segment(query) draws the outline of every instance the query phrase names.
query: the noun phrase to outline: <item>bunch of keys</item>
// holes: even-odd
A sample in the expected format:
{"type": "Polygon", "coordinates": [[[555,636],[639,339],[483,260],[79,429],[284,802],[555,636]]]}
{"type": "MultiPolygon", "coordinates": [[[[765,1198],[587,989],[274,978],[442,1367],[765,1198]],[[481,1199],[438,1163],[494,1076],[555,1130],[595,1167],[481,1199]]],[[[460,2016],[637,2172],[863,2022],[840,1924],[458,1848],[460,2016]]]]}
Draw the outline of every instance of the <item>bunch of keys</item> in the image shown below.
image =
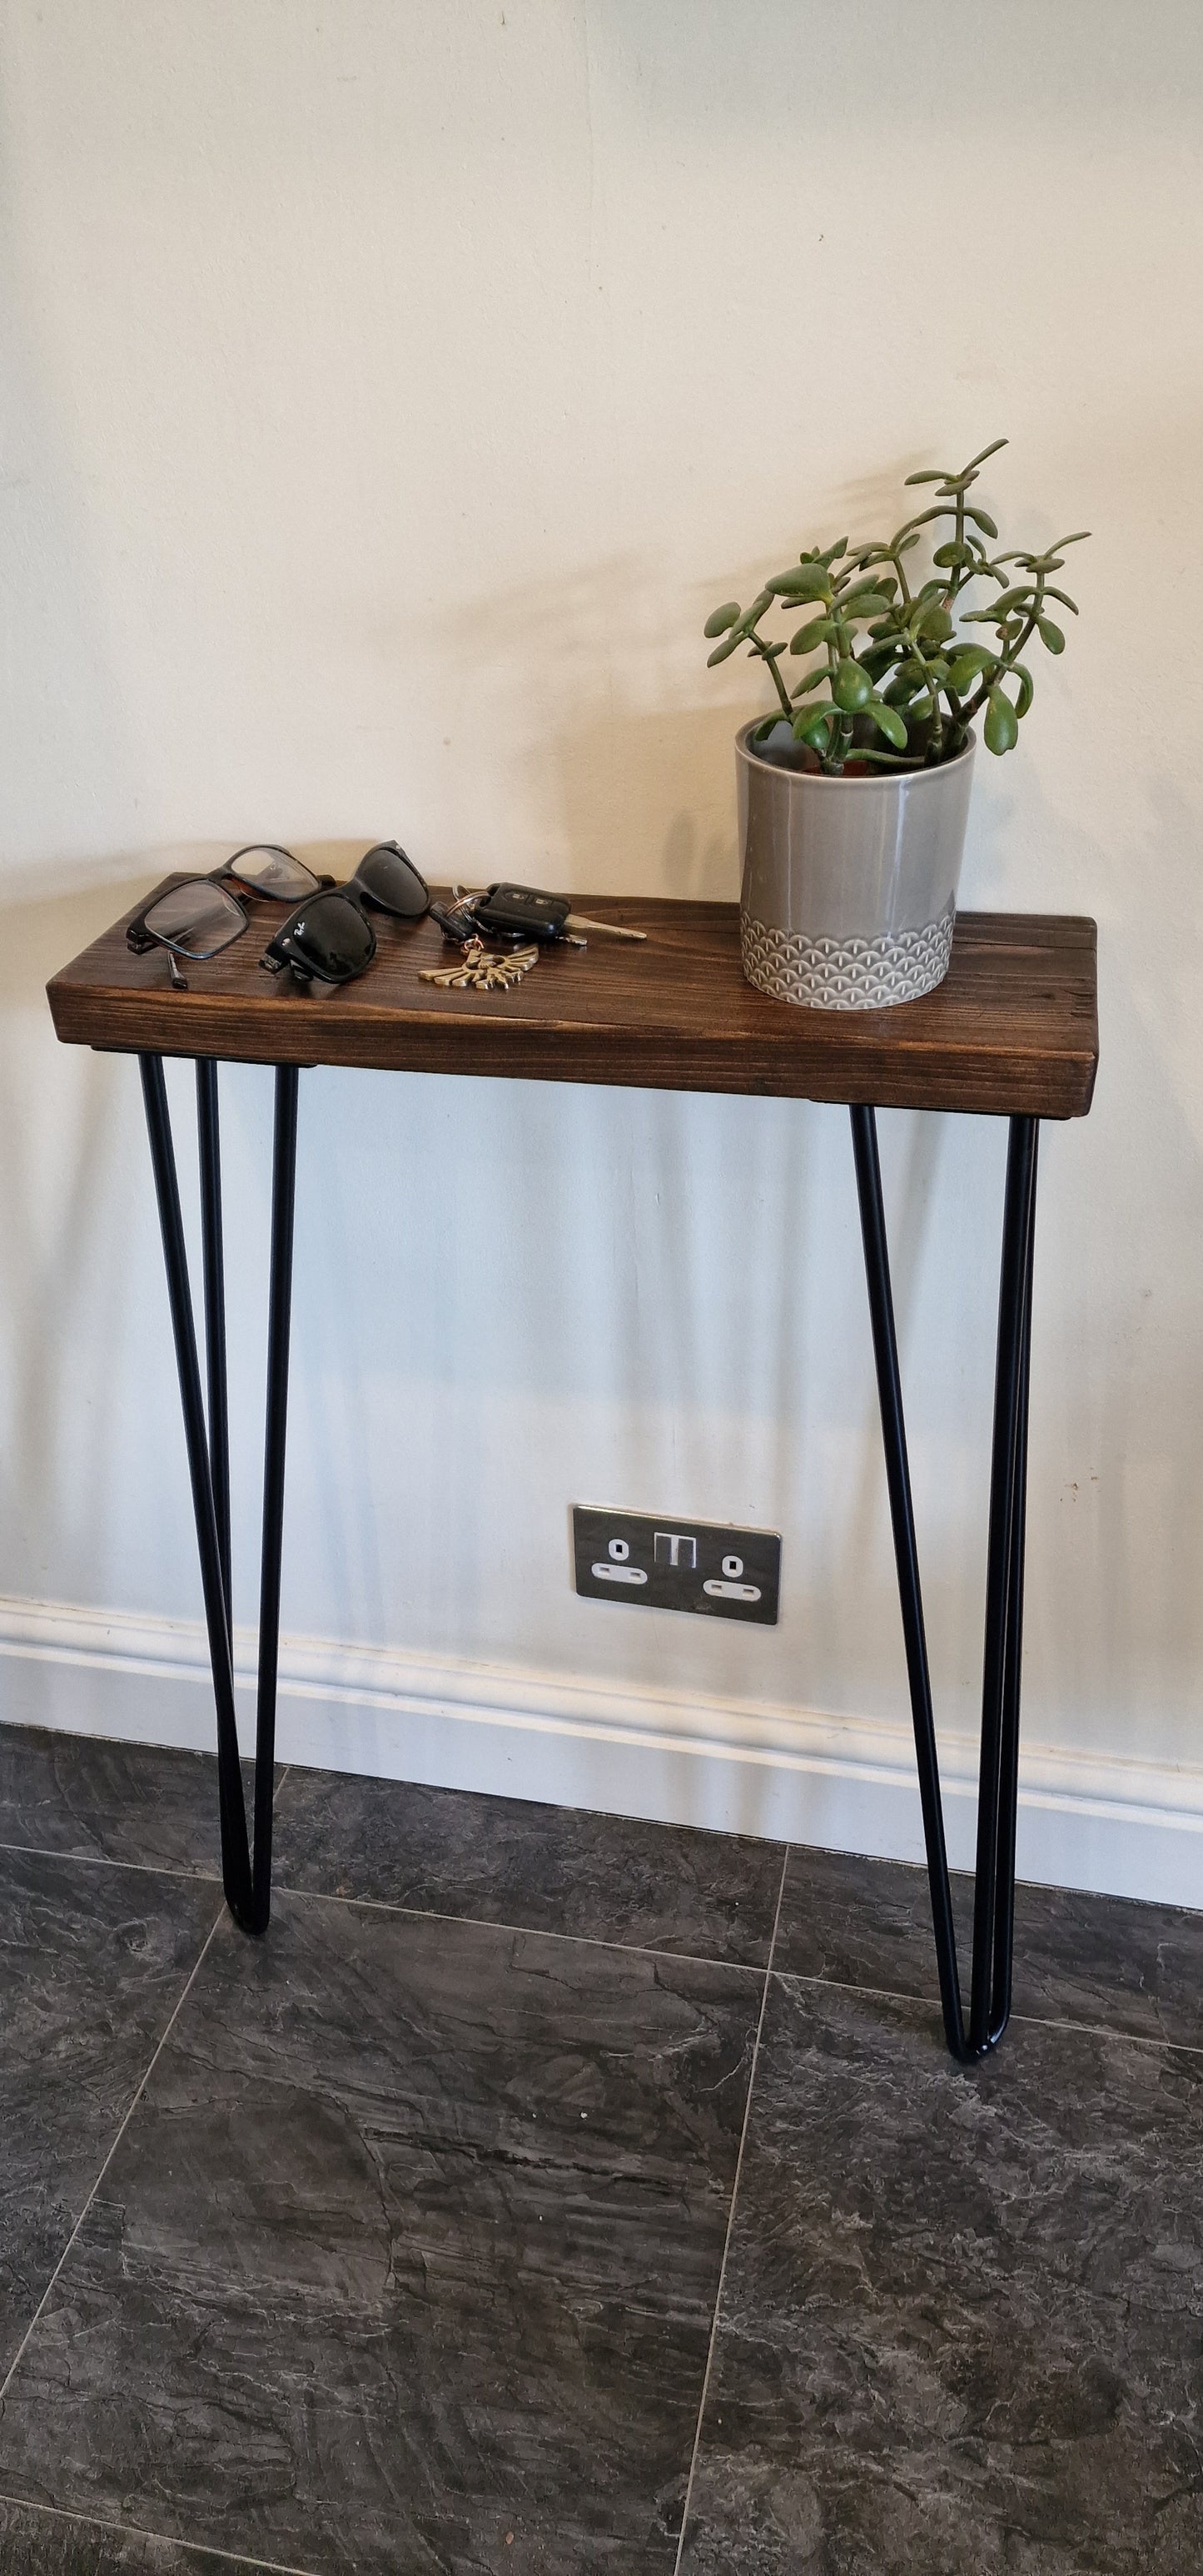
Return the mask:
{"type": "Polygon", "coordinates": [[[520,982],[538,960],[539,949],[533,945],[503,955],[486,951],[478,934],[463,941],[460,959],[454,964],[441,968],[421,970],[419,978],[443,989],[472,989],[484,991],[507,988],[520,982]]]}
{"type": "Polygon", "coordinates": [[[624,939],[642,941],[647,934],[573,914],[569,897],[501,882],[481,891],[464,895],[457,886],[453,909],[432,900],[428,911],[447,940],[461,949],[457,963],[420,971],[420,979],[443,989],[504,990],[522,980],[538,960],[542,946],[564,944],[583,949],[587,943],[581,932],[590,930],[624,939]],[[504,952],[485,947],[482,931],[504,944],[504,952]]]}
{"type": "Polygon", "coordinates": [[[508,883],[497,883],[481,891],[459,895],[453,911],[434,903],[429,911],[447,938],[460,942],[481,932],[510,944],[566,944],[583,949],[587,943],[581,933],[587,932],[628,941],[644,942],[647,933],[575,914],[569,897],[508,883]]]}

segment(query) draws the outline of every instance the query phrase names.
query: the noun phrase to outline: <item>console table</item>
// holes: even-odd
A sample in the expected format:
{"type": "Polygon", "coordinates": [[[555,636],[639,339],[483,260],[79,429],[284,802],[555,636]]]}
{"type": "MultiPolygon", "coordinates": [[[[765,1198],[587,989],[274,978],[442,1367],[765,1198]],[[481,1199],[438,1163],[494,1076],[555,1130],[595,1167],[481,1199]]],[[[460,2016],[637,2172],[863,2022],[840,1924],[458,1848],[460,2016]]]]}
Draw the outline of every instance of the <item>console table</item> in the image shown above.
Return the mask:
{"type": "Polygon", "coordinates": [[[189,967],[186,993],[171,988],[165,953],[130,954],[123,919],[49,983],[49,1001],[60,1040],[139,1056],[174,1331],[216,1705],[223,1883],[232,1915],[249,1934],[268,1925],[299,1069],[318,1064],[803,1098],[849,1105],[944,2023],[950,2052],[967,2064],[995,2048],[1010,2016],[1033,1254],[1039,1121],[1085,1115],[1097,1067],[1096,926],[1078,917],[962,913],[958,918],[948,979],[927,998],[869,1012],[825,1012],[766,999],[742,977],[735,905],[579,896],[579,909],[647,932],[645,945],[594,940],[586,952],[554,950],[511,992],[455,992],[421,983],[418,971],[448,958],[436,926],[377,920],[378,956],[367,976],[337,991],[266,978],[257,965],[279,910],[251,899],[249,931],[216,959],[189,967]],[[994,1114],[1009,1119],[992,1450],[973,1954],[967,2010],[957,1962],[875,1124],[877,1106],[994,1114]],[[276,1068],[265,1471],[253,1825],[248,1835],[236,1726],[230,1631],[230,1505],[217,1065],[222,1061],[260,1062],[276,1068]],[[206,1371],[202,1381],[163,1068],[164,1055],[196,1059],[206,1371]]]}

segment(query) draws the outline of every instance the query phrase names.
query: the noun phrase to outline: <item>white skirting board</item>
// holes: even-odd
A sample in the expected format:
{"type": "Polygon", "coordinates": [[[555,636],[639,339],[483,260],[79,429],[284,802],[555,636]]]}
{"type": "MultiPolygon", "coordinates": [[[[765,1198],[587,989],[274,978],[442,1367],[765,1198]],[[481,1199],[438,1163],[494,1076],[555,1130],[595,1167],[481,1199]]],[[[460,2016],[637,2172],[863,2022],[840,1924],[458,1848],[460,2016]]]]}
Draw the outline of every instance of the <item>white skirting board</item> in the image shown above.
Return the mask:
{"type": "MultiPolygon", "coordinates": [[[[280,1760],[578,1806],[910,1860],[923,1858],[909,1715],[888,1722],[598,1685],[572,1676],[288,1636],[281,1639],[277,1749],[280,1760]]],[[[0,1599],[0,1720],[149,1743],[213,1749],[215,1720],[201,1625],[0,1599]]],[[[1158,1765],[1028,1743],[1022,1751],[1018,1873],[1029,1880],[1203,1907],[1203,1767],[1158,1765]]],[[[956,1867],[972,1866],[976,1794],[976,1743],[963,1735],[940,1738],[949,1856],[956,1867]]],[[[237,1634],[240,1722],[248,1751],[253,1743],[253,1643],[237,1634]]]]}

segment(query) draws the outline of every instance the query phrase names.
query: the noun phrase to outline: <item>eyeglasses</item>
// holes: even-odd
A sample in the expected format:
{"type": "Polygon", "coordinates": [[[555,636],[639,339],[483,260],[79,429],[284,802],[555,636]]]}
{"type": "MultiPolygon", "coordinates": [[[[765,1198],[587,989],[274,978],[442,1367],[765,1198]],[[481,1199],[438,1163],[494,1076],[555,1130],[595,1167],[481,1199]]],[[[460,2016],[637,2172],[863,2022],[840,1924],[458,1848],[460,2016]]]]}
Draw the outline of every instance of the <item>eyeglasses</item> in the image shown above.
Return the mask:
{"type": "Polygon", "coordinates": [[[158,945],[166,950],[172,983],[178,990],[188,989],[178,958],[201,962],[220,954],[248,928],[248,911],[226,881],[232,878],[249,892],[294,908],[260,961],[272,973],[290,965],[299,977],[340,983],[364,971],[376,953],[376,939],[362,909],[364,903],[398,918],[419,919],[429,907],[429,892],[417,869],[395,842],[377,844],[366,853],[349,884],[338,888],[329,876],[319,876],[280,845],[248,845],[208,875],[179,877],[126,926],[127,947],[139,955],[158,945]]]}
{"type": "Polygon", "coordinates": [[[430,907],[430,892],[418,870],[396,843],[380,843],[367,852],[349,882],[335,887],[327,880],[296,908],[272,939],[259,963],[267,972],[278,973],[289,967],[302,982],[344,983],[365,972],[376,953],[377,941],[365,907],[401,920],[418,920],[430,907]]]}
{"type": "Polygon", "coordinates": [[[246,930],[250,918],[242,902],[223,881],[232,877],[251,892],[294,906],[308,893],[316,893],[332,881],[318,876],[286,850],[274,845],[248,845],[207,876],[182,876],[147,905],[126,927],[127,948],[140,955],[159,944],[166,949],[172,982],[179,989],[188,989],[177,962],[178,956],[199,962],[219,954],[246,930]]]}

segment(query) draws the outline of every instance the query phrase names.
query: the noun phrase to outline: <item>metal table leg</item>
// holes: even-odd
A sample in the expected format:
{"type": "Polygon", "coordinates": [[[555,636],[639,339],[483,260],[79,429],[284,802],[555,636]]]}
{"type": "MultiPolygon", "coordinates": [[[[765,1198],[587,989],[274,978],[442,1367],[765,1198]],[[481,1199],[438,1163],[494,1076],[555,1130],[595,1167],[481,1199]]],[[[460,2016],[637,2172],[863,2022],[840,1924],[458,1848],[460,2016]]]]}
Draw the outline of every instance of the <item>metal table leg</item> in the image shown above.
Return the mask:
{"type": "Polygon", "coordinates": [[[874,1109],[854,1104],[850,1112],[890,1504],[912,1710],[942,2010],[948,2047],[965,2064],[988,2054],[1002,2037],[1010,2014],[1014,1902],[1032,1283],[1039,1121],[1029,1117],[1011,1118],[1007,1161],[995,1389],[971,1995],[967,2030],[959,1979],[887,1247],[874,1109]]]}
{"type": "Polygon", "coordinates": [[[276,1068],[266,1428],[253,1840],[249,1840],[237,1735],[232,1662],[229,1464],[217,1066],[209,1059],[196,1067],[208,1393],[207,1425],[162,1057],[144,1053],[139,1060],[167,1274],[216,1704],[223,1883],[229,1908],[242,1929],[256,1935],[266,1930],[270,1909],[272,1812],[299,1075],[296,1067],[276,1068]]]}
{"type": "MultiPolygon", "coordinates": [[[[996,2047],[1009,2019],[1014,1895],[1031,1308],[1038,1127],[1034,1118],[1011,1119],[1005,1202],[994,1425],[972,1984],[967,2031],[959,1982],[874,1112],[854,1104],[851,1118],[888,1483],[911,1699],[944,2027],[952,2055],[967,2063],[996,2047]]],[[[163,1241],[216,1701],[223,1883],[231,1911],[243,1930],[261,1934],[269,1920],[272,1817],[299,1075],[296,1067],[277,1067],[253,1843],[248,1833],[237,1737],[232,1662],[229,1470],[217,1067],[210,1059],[197,1064],[208,1406],[206,1417],[162,1057],[144,1053],[139,1059],[163,1241]]]]}

